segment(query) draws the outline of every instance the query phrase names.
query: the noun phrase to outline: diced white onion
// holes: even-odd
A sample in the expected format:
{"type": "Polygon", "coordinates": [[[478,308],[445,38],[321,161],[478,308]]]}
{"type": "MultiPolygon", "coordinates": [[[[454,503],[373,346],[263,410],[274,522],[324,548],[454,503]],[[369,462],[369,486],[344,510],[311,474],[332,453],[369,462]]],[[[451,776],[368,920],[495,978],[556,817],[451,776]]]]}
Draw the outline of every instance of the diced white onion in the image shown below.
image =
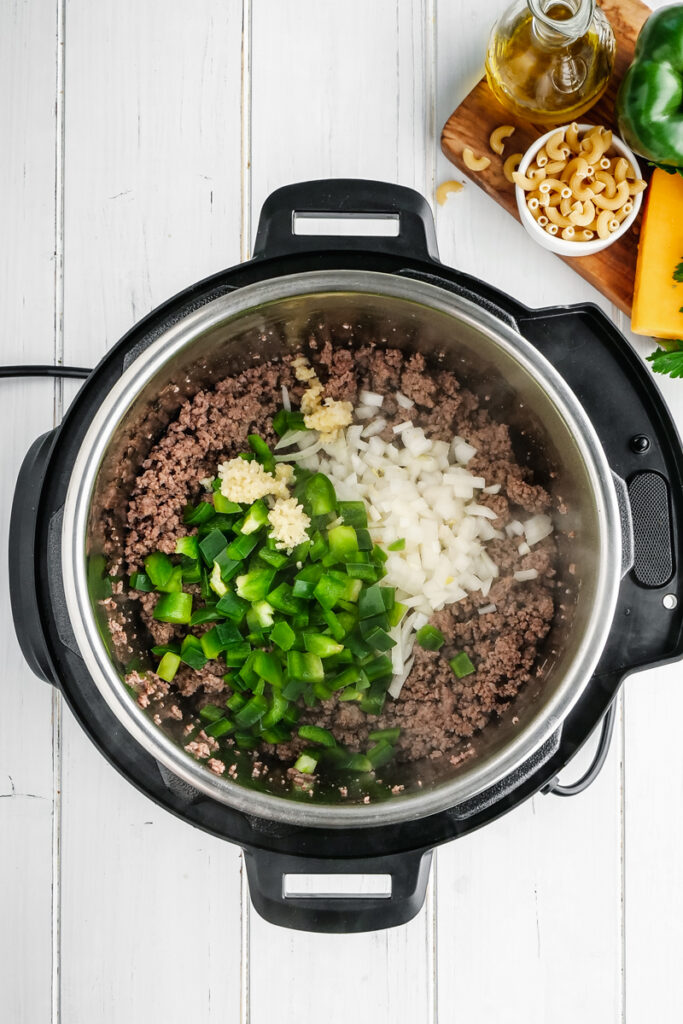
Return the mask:
{"type": "Polygon", "coordinates": [[[402,393],[400,392],[395,392],[395,398],[397,403],[401,408],[408,409],[414,406],[414,401],[402,393]]]}
{"type": "Polygon", "coordinates": [[[369,391],[361,390],[358,397],[361,403],[368,406],[379,408],[382,406],[384,399],[383,395],[369,391]]]}
{"type": "Polygon", "coordinates": [[[453,446],[453,453],[457,462],[465,464],[476,454],[477,449],[460,439],[453,446]]]}
{"type": "Polygon", "coordinates": [[[488,519],[494,519],[498,518],[497,514],[491,509],[485,506],[474,503],[475,504],[470,504],[465,507],[465,512],[469,515],[482,517],[488,519]]]}
{"type": "Polygon", "coordinates": [[[278,451],[304,441],[307,443],[313,443],[315,440],[315,432],[308,430],[289,430],[281,437],[274,447],[274,451],[278,451]]]}
{"type": "Polygon", "coordinates": [[[390,685],[388,688],[388,692],[395,700],[399,696],[402,688],[412,669],[414,662],[414,656],[411,656],[405,664],[404,670],[402,674],[394,676],[390,685]]]}
{"type": "Polygon", "coordinates": [[[553,526],[552,521],[549,516],[542,514],[534,516],[523,524],[527,542],[532,547],[553,532],[553,526]]]}
{"type": "Polygon", "coordinates": [[[508,536],[508,537],[517,536],[522,536],[524,533],[524,527],[520,521],[516,520],[513,520],[505,526],[505,530],[508,536]]]}
{"type": "Polygon", "coordinates": [[[291,411],[291,403],[287,387],[283,384],[281,389],[282,393],[282,401],[284,410],[288,412],[291,411]]]}
{"type": "Polygon", "coordinates": [[[303,462],[303,460],[308,459],[312,456],[317,454],[323,446],[323,442],[319,439],[301,450],[285,454],[275,455],[274,458],[276,463],[281,462],[303,462]]]}
{"type": "MultiPolygon", "coordinates": [[[[492,527],[498,513],[478,501],[482,492],[499,493],[500,485],[487,486],[486,479],[469,471],[465,466],[477,450],[460,436],[449,443],[428,438],[423,429],[406,420],[393,428],[393,439],[387,443],[379,436],[388,424],[378,412],[384,399],[373,392],[360,392],[361,405],[355,409],[355,422],[333,440],[322,442],[315,431],[291,431],[275,447],[295,454],[276,454],[276,460],[294,462],[329,475],[341,500],[363,500],[367,506],[368,528],[374,542],[384,546],[387,554],[385,584],[396,588],[396,599],[409,609],[400,623],[390,631],[395,643],[390,654],[394,676],[389,692],[396,699],[412,667],[415,633],[439,609],[479,592],[486,598],[501,570],[485,549],[490,540],[518,536],[520,551],[553,530],[549,516],[534,516],[524,524],[515,519],[505,527],[505,533],[492,527]],[[399,551],[388,551],[393,541],[403,538],[405,547],[399,551]]],[[[521,570],[513,575],[518,582],[535,578],[537,570],[521,570]]],[[[482,615],[496,610],[496,604],[490,603],[478,609],[482,615]]],[[[403,404],[396,395],[400,407],[410,408],[413,403],[407,398],[403,404]]]]}
{"type": "Polygon", "coordinates": [[[387,424],[385,419],[379,417],[368,424],[364,429],[362,433],[364,438],[370,438],[379,433],[385,428],[387,424]]]}
{"type": "Polygon", "coordinates": [[[522,542],[518,547],[518,551],[519,555],[523,557],[530,554],[531,550],[530,546],[526,542],[522,542]]]}
{"type": "Polygon", "coordinates": [[[525,570],[521,570],[515,571],[513,575],[515,580],[522,582],[530,581],[538,577],[538,571],[535,569],[529,569],[525,570]]]}

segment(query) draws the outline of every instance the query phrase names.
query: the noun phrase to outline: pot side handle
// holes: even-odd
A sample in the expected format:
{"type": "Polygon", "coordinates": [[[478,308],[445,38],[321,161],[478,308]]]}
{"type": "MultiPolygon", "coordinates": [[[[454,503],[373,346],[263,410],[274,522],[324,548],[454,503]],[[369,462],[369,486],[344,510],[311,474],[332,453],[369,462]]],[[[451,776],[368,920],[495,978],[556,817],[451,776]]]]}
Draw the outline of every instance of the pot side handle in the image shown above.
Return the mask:
{"type": "Polygon", "coordinates": [[[433,216],[426,200],[413,189],[385,182],[362,179],[323,179],[288,185],[275,190],[266,200],[261,211],[253,255],[255,259],[332,250],[385,253],[438,262],[438,253],[433,216]],[[321,219],[356,224],[360,230],[363,221],[364,233],[337,232],[332,224],[329,234],[309,233],[308,228],[321,219]]]}
{"type": "Polygon", "coordinates": [[[413,918],[423,906],[430,871],[432,850],[423,850],[359,859],[328,859],[305,856],[291,856],[254,848],[245,850],[245,860],[251,900],[258,914],[270,923],[293,929],[320,933],[343,934],[383,929],[404,924],[413,918]],[[347,884],[338,886],[342,875],[345,881],[361,875],[374,876],[370,890],[349,892],[347,884]],[[315,882],[314,888],[302,883],[305,876],[315,882]]]}
{"type": "Polygon", "coordinates": [[[37,599],[38,577],[41,568],[36,546],[38,510],[49,454],[59,430],[55,429],[42,435],[32,444],[21,465],[15,489],[10,519],[8,572],[12,613],[15,629],[21,650],[31,670],[41,679],[54,684],[50,661],[37,599]]]}

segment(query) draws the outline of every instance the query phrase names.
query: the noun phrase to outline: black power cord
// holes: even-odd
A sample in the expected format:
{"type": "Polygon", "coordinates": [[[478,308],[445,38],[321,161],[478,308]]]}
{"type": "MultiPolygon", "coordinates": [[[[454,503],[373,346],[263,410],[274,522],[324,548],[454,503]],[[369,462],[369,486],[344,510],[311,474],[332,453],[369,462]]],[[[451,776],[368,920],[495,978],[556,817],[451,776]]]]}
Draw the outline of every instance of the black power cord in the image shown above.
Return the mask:
{"type": "MultiPolygon", "coordinates": [[[[543,794],[551,794],[561,797],[575,796],[587,789],[597,777],[603,767],[611,745],[616,717],[616,704],[612,703],[604,717],[598,746],[594,759],[585,773],[573,784],[561,785],[557,776],[542,788],[543,794]]],[[[86,379],[92,371],[88,368],[64,366],[51,364],[0,366],[0,378],[31,377],[40,377],[86,379]]]]}
{"type": "Polygon", "coordinates": [[[66,366],[51,364],[19,364],[21,365],[0,366],[0,378],[31,377],[44,377],[61,378],[84,379],[88,377],[92,371],[88,368],[66,366]]]}
{"type": "Polygon", "coordinates": [[[600,736],[596,753],[588,769],[575,783],[567,785],[560,784],[557,776],[542,788],[543,794],[551,794],[561,797],[568,797],[577,795],[587,789],[596,779],[603,767],[611,745],[616,718],[616,700],[610,707],[603,718],[600,736]]]}

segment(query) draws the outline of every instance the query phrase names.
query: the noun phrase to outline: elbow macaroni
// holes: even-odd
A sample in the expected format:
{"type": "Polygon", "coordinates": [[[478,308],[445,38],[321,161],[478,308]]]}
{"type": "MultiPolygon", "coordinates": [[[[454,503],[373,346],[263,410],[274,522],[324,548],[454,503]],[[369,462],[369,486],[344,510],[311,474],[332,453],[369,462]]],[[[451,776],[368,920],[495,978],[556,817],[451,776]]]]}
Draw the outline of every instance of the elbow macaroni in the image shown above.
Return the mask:
{"type": "MultiPolygon", "coordinates": [[[[634,197],[646,188],[646,182],[638,178],[628,159],[611,153],[612,131],[598,125],[582,132],[575,122],[567,128],[558,130],[551,136],[524,173],[519,172],[520,154],[508,157],[503,166],[505,177],[524,191],[527,207],[539,226],[553,236],[559,235],[565,241],[588,241],[608,238],[634,210],[634,197]]],[[[491,146],[494,150],[494,132],[491,137],[491,146]]]]}
{"type": "Polygon", "coordinates": [[[489,167],[491,162],[489,158],[484,156],[478,157],[475,155],[471,149],[466,147],[463,151],[462,155],[465,166],[470,170],[477,172],[482,171],[489,167]]]}
{"type": "Polygon", "coordinates": [[[498,127],[491,133],[489,140],[489,144],[492,151],[498,155],[502,155],[504,150],[504,140],[511,136],[515,130],[514,126],[505,124],[498,127]]]}

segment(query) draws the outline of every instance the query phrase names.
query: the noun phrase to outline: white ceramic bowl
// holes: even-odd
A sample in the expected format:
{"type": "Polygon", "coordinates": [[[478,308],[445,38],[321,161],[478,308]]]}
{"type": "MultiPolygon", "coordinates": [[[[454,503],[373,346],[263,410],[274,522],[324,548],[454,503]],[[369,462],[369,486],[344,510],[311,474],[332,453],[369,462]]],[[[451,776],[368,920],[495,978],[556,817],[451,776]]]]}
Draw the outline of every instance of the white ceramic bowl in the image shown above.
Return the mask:
{"type": "MultiPolygon", "coordinates": [[[[562,256],[575,257],[584,256],[599,252],[615,242],[630,230],[641,208],[643,192],[636,194],[633,198],[633,210],[622,222],[617,230],[605,239],[596,238],[590,241],[574,241],[562,239],[559,235],[551,235],[537,224],[527,207],[524,189],[515,184],[516,200],[521,221],[529,235],[543,247],[562,256]]],[[[545,144],[562,126],[553,129],[542,136],[526,151],[518,169],[524,174],[538,152],[545,144]]],[[[619,137],[613,135],[612,148],[616,153],[628,159],[638,177],[642,175],[634,154],[619,137]]],[[[582,123],[578,126],[581,132],[594,126],[582,123]]]]}

